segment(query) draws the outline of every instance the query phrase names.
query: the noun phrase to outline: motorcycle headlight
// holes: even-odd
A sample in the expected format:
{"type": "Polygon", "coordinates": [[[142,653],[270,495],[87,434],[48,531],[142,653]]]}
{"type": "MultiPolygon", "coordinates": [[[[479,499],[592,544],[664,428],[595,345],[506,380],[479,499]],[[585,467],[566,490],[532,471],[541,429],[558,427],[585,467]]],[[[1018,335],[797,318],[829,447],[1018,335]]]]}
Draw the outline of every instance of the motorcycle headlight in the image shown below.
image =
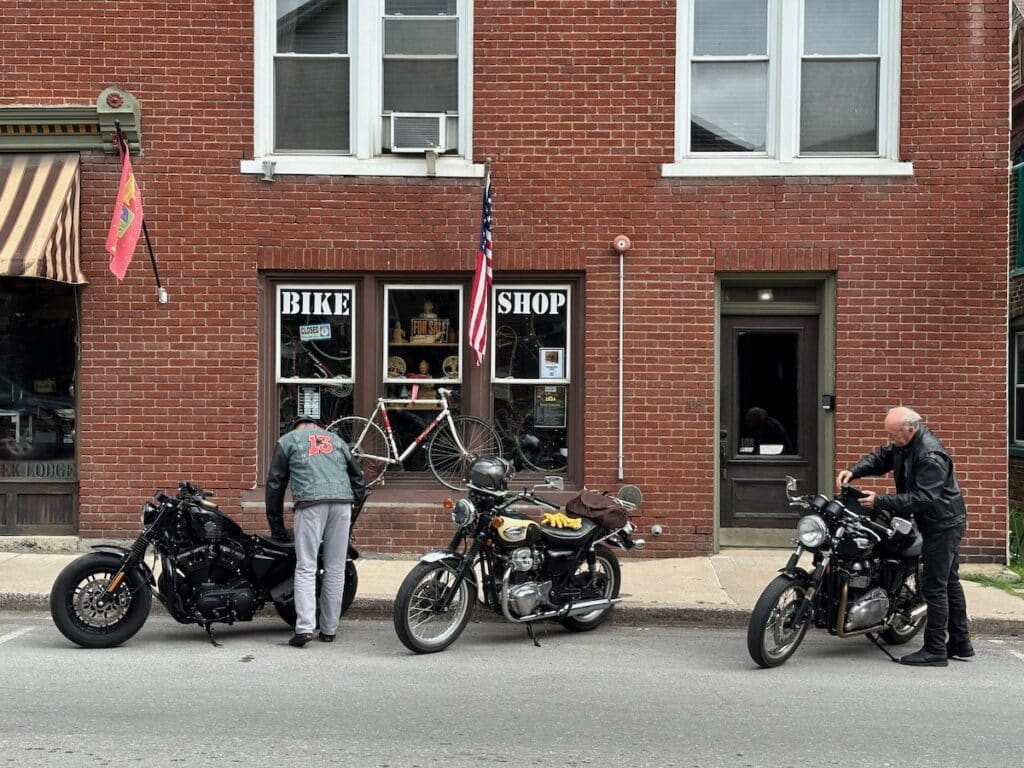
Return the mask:
{"type": "Polygon", "coordinates": [[[150,525],[155,519],[158,508],[153,504],[148,502],[142,507],[141,518],[141,522],[144,527],[150,525]]]}
{"type": "Polygon", "coordinates": [[[469,527],[473,522],[477,515],[477,511],[473,503],[467,499],[461,499],[455,503],[451,513],[453,521],[458,527],[469,527]]]}
{"type": "Polygon", "coordinates": [[[813,549],[819,547],[825,540],[827,533],[827,527],[825,522],[819,515],[807,515],[800,519],[797,526],[797,537],[800,544],[809,549],[813,549]]]}

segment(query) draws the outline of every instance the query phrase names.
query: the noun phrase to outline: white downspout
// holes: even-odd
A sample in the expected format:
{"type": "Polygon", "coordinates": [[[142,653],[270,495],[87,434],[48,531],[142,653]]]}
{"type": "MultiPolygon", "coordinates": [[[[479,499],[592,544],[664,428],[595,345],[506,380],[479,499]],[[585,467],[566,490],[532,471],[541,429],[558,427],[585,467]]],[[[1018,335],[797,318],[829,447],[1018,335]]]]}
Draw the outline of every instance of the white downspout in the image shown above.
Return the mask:
{"type": "Polygon", "coordinates": [[[626,235],[619,235],[614,238],[612,246],[619,256],[619,296],[618,307],[619,311],[618,326],[618,466],[617,479],[620,481],[624,480],[624,438],[623,434],[624,424],[623,401],[624,379],[624,256],[631,246],[631,240],[626,235]]]}

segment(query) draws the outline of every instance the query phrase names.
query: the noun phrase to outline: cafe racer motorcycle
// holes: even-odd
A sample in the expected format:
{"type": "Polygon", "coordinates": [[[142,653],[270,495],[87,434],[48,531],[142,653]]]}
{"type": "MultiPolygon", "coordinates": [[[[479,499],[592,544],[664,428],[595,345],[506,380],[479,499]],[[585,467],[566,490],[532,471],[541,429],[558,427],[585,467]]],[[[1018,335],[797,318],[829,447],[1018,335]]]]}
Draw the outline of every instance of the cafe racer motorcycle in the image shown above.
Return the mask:
{"type": "MultiPolygon", "coordinates": [[[[535,621],[554,620],[576,633],[594,629],[605,620],[619,599],[621,576],[618,558],[608,544],[627,550],[644,548],[644,541],[633,537],[636,527],[628,520],[643,498],[637,486],[624,486],[615,497],[585,490],[564,510],[527,488],[515,494],[507,489],[514,471],[510,461],[497,457],[481,457],[470,466],[467,497],[445,503],[458,530],[446,549],[425,554],[403,581],[394,602],[394,625],[399,639],[408,649],[421,654],[442,651],[457,640],[469,621],[472,607],[478,602],[514,624],[525,624],[530,638],[537,644],[532,625],[535,621]],[[521,510],[523,504],[554,511],[540,523],[521,510]],[[592,503],[589,507],[579,501],[588,495],[592,503]]],[[[544,487],[563,489],[562,477],[546,477],[544,487]]]]}
{"type": "MultiPolygon", "coordinates": [[[[142,508],[142,531],[129,549],[108,545],[93,546],[94,551],[72,561],[58,576],[50,592],[50,612],[55,625],[65,637],[83,647],[104,648],[123,644],[140,630],[150,613],[153,592],[177,622],[203,626],[213,643],[212,624],[251,620],[265,604],[272,602],[281,618],[293,626],[296,619],[293,592],[295,557],[293,543],[246,533],[209,499],[214,495],[188,482],[181,482],[174,497],[159,491],[142,508]],[[159,562],[159,576],[144,558],[151,545],[159,562]]],[[[350,542],[346,564],[342,614],[352,604],[358,585],[358,575],[353,561],[360,556],[350,542]]]]}
{"type": "Polygon", "coordinates": [[[893,659],[876,638],[876,634],[891,645],[901,645],[912,639],[925,624],[927,608],[920,591],[922,537],[910,521],[896,517],[887,524],[872,519],[855,501],[864,494],[853,486],[844,486],[832,500],[823,495],[796,495],[796,479],[786,477],[786,490],[790,505],[806,511],[797,524],[796,549],[779,575],[767,585],[754,607],[749,622],[747,640],[749,655],[762,668],[780,666],[797,650],[811,624],[839,637],[865,635],[893,659]],[[813,571],[802,569],[798,563],[804,551],[812,554],[813,571]]]}

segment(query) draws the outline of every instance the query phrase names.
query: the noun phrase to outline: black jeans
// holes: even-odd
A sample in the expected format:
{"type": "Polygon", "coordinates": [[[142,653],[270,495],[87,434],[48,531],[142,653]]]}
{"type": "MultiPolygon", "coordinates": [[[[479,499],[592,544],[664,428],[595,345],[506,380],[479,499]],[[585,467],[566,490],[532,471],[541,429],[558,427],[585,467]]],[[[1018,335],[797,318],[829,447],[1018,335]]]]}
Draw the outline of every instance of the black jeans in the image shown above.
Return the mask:
{"type": "Polygon", "coordinates": [[[959,578],[959,545],[966,528],[965,522],[952,528],[924,535],[922,551],[922,579],[921,590],[928,607],[927,621],[924,637],[924,649],[933,654],[946,655],[947,629],[949,642],[962,642],[968,640],[968,627],[965,597],[959,578]]]}

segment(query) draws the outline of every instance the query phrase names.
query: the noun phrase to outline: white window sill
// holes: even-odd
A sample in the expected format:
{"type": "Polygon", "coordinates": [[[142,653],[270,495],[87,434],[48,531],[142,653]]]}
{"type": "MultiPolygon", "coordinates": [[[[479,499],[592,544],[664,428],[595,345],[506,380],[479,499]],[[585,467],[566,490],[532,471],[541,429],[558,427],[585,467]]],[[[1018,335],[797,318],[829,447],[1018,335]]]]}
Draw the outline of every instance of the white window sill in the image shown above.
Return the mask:
{"type": "Polygon", "coordinates": [[[913,176],[913,163],[880,158],[800,158],[785,162],[769,158],[688,158],[683,160],[662,165],[662,177],[669,177],[819,176],[913,176]]]}
{"type": "Polygon", "coordinates": [[[434,174],[428,174],[427,160],[424,156],[401,157],[392,156],[363,159],[346,156],[269,155],[261,158],[241,161],[240,173],[266,175],[265,163],[274,163],[269,175],[310,175],[426,177],[430,175],[438,177],[484,178],[485,164],[475,164],[461,157],[440,156],[436,160],[434,174]]]}

